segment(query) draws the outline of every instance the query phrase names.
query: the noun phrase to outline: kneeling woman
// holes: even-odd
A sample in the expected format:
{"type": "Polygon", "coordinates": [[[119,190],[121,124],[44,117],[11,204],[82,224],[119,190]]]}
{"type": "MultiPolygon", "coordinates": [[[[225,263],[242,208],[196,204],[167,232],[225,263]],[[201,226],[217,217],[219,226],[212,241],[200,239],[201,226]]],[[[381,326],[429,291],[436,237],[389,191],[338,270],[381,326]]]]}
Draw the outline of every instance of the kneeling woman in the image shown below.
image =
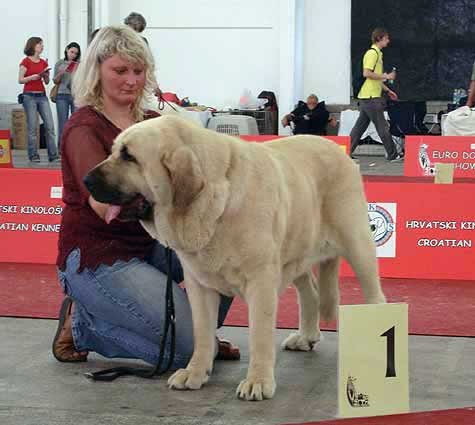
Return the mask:
{"type": "MultiPolygon", "coordinates": [[[[158,115],[144,110],[142,106],[146,93],[152,92],[154,65],[150,51],[139,35],[129,28],[125,27],[106,27],[100,30],[88,48],[85,59],[80,63],[73,85],[73,95],[79,108],[64,127],[62,144],[63,200],[65,204],[59,238],[59,252],[57,263],[60,281],[66,294],[60,313],[60,322],[53,343],[53,353],[57,360],[64,362],[86,361],[88,352],[93,351],[107,357],[141,359],[152,364],[157,363],[161,336],[164,326],[164,301],[166,285],[165,249],[145,232],[139,222],[122,222],[114,219],[107,225],[109,206],[97,202],[90,196],[83,183],[84,175],[110,154],[112,143],[119,133],[135,123],[158,115]]],[[[178,285],[174,285],[176,325],[176,349],[173,368],[186,367],[193,352],[193,341],[191,311],[187,295],[178,285]]],[[[239,359],[239,350],[228,342],[218,340],[217,356],[224,359],[239,359]]],[[[183,281],[183,271],[175,255],[172,266],[173,281],[183,281]]],[[[218,325],[222,324],[232,300],[223,296],[218,325]]]]}

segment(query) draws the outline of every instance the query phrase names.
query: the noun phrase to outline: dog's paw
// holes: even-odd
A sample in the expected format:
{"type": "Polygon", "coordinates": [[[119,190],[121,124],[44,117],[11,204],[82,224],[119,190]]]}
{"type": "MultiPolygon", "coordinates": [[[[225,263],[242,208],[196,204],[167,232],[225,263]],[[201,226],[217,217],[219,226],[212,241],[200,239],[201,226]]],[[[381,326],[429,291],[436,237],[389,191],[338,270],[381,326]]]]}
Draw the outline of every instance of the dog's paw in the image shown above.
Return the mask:
{"type": "Polygon", "coordinates": [[[200,389],[202,385],[209,381],[209,373],[196,373],[191,370],[185,369],[178,369],[168,380],[168,385],[170,389],[187,390],[187,389],[194,390],[200,389]]]}
{"type": "Polygon", "coordinates": [[[290,335],[284,340],[282,344],[282,348],[286,350],[299,351],[311,351],[316,343],[320,341],[322,337],[321,337],[320,333],[314,333],[316,334],[311,336],[307,336],[301,335],[298,331],[290,335]]]}
{"type": "Polygon", "coordinates": [[[242,400],[253,401],[261,401],[265,399],[271,399],[274,395],[276,387],[275,381],[272,377],[271,379],[246,379],[241,382],[236,390],[236,394],[238,398],[242,400]]]}

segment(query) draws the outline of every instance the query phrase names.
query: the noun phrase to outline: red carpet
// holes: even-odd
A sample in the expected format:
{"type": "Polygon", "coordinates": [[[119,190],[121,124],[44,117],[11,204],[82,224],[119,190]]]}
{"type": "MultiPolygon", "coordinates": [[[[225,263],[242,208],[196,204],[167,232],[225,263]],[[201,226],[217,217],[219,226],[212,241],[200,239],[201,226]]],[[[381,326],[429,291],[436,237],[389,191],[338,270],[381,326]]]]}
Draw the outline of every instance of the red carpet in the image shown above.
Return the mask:
{"type": "Polygon", "coordinates": [[[345,419],[316,422],[310,422],[303,424],[294,424],[297,425],[402,425],[400,424],[409,425],[475,425],[475,408],[464,408],[462,409],[456,409],[436,411],[384,416],[360,418],[345,419]]]}
{"type": "MultiPolygon", "coordinates": [[[[401,302],[409,304],[409,333],[419,335],[458,336],[475,336],[475,281],[447,281],[392,279],[382,279],[382,285],[387,301],[392,303],[401,302]]],[[[280,298],[277,324],[279,328],[298,328],[298,312],[297,295],[294,287],[289,287],[280,298]]],[[[361,290],[355,278],[344,278],[340,280],[341,304],[364,304],[364,299],[361,290]]],[[[244,326],[248,324],[246,304],[237,298],[226,320],[226,325],[244,326]]],[[[335,323],[321,323],[321,329],[330,330],[335,330],[335,323]]]]}
{"type": "MultiPolygon", "coordinates": [[[[475,281],[444,281],[422,280],[383,279],[383,289],[389,302],[403,302],[409,304],[409,333],[419,335],[458,336],[475,336],[475,281]]],[[[57,318],[58,311],[62,296],[54,266],[48,265],[2,263],[0,267],[0,316],[43,318],[57,318]]],[[[278,321],[278,328],[298,328],[298,309],[296,293],[292,286],[280,298],[278,321]]],[[[354,278],[343,278],[340,283],[342,304],[358,304],[363,303],[362,293],[354,278]]],[[[225,324],[233,326],[247,326],[247,306],[240,300],[236,298],[225,324]]],[[[335,330],[335,324],[322,324],[322,329],[335,330]]]]}

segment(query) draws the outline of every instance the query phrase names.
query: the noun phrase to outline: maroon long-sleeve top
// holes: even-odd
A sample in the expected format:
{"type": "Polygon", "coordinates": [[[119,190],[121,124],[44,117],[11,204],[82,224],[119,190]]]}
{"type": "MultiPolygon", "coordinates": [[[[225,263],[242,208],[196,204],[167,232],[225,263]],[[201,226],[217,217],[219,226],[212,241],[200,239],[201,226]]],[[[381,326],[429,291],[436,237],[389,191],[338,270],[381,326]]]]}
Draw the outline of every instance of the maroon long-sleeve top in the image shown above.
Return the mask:
{"type": "MultiPolygon", "coordinates": [[[[101,113],[91,107],[83,107],[75,112],[68,121],[64,129],[61,143],[62,157],[63,201],[65,205],[62,216],[58,245],[57,265],[60,270],[64,270],[67,257],[74,248],[79,248],[81,253],[81,263],[78,271],[88,268],[94,271],[100,264],[111,265],[119,260],[127,261],[134,257],[143,259],[151,253],[154,241],[145,231],[139,222],[122,222],[114,219],[109,225],[99,217],[90,206],[88,202],[89,194],[83,182],[84,176],[94,167],[110,155],[113,142],[121,131],[101,113]]],[[[155,113],[148,113],[145,119],[159,116],[155,113]]]]}

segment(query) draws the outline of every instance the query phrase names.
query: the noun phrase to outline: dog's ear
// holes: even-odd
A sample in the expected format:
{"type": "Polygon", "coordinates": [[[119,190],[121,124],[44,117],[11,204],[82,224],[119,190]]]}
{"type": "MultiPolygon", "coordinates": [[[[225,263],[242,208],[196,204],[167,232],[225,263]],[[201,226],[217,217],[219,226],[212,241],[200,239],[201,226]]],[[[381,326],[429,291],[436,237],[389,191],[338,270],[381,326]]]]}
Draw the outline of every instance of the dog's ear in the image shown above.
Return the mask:
{"type": "Polygon", "coordinates": [[[168,171],[173,188],[173,204],[176,209],[186,209],[194,200],[204,187],[204,180],[201,168],[197,158],[193,151],[187,147],[180,147],[173,152],[170,156],[166,156],[162,159],[162,163],[168,171]]]}

